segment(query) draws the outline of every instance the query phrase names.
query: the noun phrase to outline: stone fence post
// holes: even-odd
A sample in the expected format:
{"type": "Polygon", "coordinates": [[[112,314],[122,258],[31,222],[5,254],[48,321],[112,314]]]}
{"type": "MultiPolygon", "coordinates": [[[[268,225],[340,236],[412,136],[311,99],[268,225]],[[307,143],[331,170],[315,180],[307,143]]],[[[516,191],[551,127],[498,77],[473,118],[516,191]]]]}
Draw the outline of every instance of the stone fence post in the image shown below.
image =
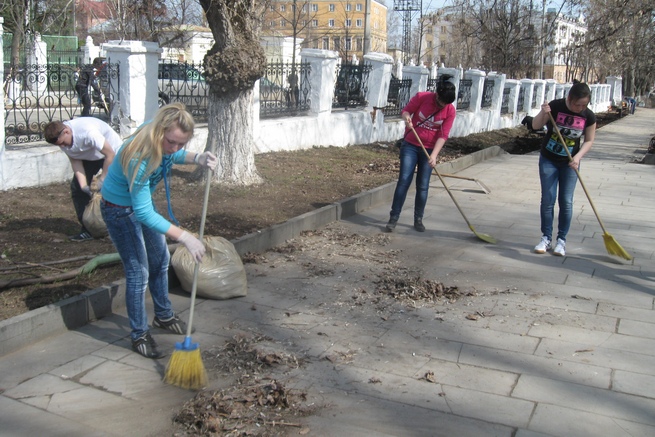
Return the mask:
{"type": "Polygon", "coordinates": [[[530,79],[521,79],[520,83],[524,94],[523,107],[518,108],[516,109],[520,112],[530,113],[532,98],[534,90],[534,81],[530,79]]]}
{"type": "Polygon", "coordinates": [[[622,77],[618,76],[610,76],[606,78],[606,82],[611,88],[610,95],[610,99],[613,105],[617,106],[621,103],[623,99],[622,92],[622,77]]]}
{"type": "Polygon", "coordinates": [[[338,57],[338,52],[316,49],[302,49],[300,53],[301,58],[301,62],[308,62],[311,68],[310,81],[310,105],[309,114],[317,116],[323,114],[329,114],[332,108],[332,104],[334,97],[334,86],[336,79],[336,69],[338,57]]]}
{"type": "Polygon", "coordinates": [[[84,54],[82,62],[86,64],[91,64],[95,58],[100,56],[100,48],[94,45],[92,36],[87,36],[86,41],[85,39],[85,44],[82,48],[84,54]]]}
{"type": "Polygon", "coordinates": [[[158,62],[161,51],[157,43],[138,41],[111,41],[103,45],[110,63],[118,63],[120,70],[120,84],[113,88],[119,90],[118,100],[120,105],[117,114],[120,120],[120,133],[122,137],[126,137],[133,133],[143,122],[151,119],[158,109],[158,81],[151,78],[158,78],[158,62]]]}
{"type": "Polygon", "coordinates": [[[427,68],[420,66],[403,66],[403,79],[411,79],[412,81],[410,92],[411,98],[419,92],[427,91],[427,83],[429,74],[429,70],[427,68]]]}
{"type": "Polygon", "coordinates": [[[546,98],[546,81],[542,79],[534,79],[534,84],[533,97],[530,102],[530,108],[531,110],[535,109],[540,108],[542,104],[546,98]],[[534,100],[534,105],[532,103],[534,100]]]}
{"type": "Polygon", "coordinates": [[[382,108],[386,106],[390,83],[393,64],[393,58],[389,55],[381,53],[372,52],[364,55],[364,65],[370,64],[372,68],[368,77],[368,91],[366,97],[369,108],[382,108]]]}
{"type": "Polygon", "coordinates": [[[475,69],[468,69],[464,74],[464,78],[471,80],[471,96],[470,105],[467,111],[476,113],[481,110],[481,105],[482,101],[485,77],[486,75],[483,71],[475,69]]]}

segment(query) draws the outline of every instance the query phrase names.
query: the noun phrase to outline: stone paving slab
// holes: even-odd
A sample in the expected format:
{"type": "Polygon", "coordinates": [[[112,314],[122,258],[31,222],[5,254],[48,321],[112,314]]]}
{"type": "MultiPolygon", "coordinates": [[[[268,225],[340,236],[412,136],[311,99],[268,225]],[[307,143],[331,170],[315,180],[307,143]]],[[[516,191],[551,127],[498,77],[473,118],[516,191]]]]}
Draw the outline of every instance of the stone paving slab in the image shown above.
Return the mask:
{"type": "MultiPolygon", "coordinates": [[[[412,195],[408,197],[399,225],[385,245],[375,246],[388,217],[389,201],[359,212],[356,198],[348,202],[348,209],[358,213],[338,223],[347,233],[360,236],[369,250],[364,261],[356,244],[346,249],[324,248],[317,258],[305,253],[289,263],[281,254],[262,264],[247,264],[249,295],[225,301],[199,300],[196,307],[194,340],[210,351],[237,334],[247,332],[265,334],[271,346],[305,358],[307,365],[288,373],[287,387],[307,391],[307,402],[325,406],[301,421],[314,436],[486,436],[521,437],[610,435],[615,436],[655,435],[655,340],[652,327],[655,313],[655,241],[652,199],[655,180],[654,167],[630,163],[632,156],[653,134],[654,110],[640,108],[636,113],[598,131],[596,144],[583,167],[585,180],[611,234],[636,258],[631,262],[607,255],[599,225],[580,188],[576,194],[575,213],[566,257],[530,253],[539,238],[537,156],[494,156],[459,173],[482,180],[492,191],[485,195],[470,181],[446,181],[477,231],[496,236],[498,245],[487,244],[474,236],[444,189],[433,183],[425,219],[428,231],[420,235],[411,228],[412,195]],[[387,269],[414,266],[421,276],[472,293],[454,302],[395,304],[364,312],[362,305],[372,306],[366,284],[385,270],[374,267],[390,256],[387,269]],[[340,252],[348,252],[349,261],[337,261],[340,252]],[[431,371],[435,382],[426,380],[431,371]]],[[[193,393],[160,382],[168,359],[149,360],[131,352],[126,314],[112,302],[113,313],[73,331],[63,332],[0,357],[0,419],[2,435],[130,436],[171,435],[172,416],[193,393]]],[[[175,291],[170,297],[183,318],[188,317],[189,294],[175,291]]],[[[180,337],[153,330],[157,342],[169,353],[180,337]]],[[[345,210],[337,207],[307,221],[316,224],[345,210]]],[[[209,383],[212,388],[229,382],[219,375],[209,383]]],[[[290,231],[282,226],[268,235],[278,238],[290,231]]],[[[296,219],[292,229],[304,229],[305,219],[296,219]]],[[[120,285],[104,291],[120,298],[120,285]]],[[[50,319],[62,317],[62,312],[47,315],[50,319]]]]}

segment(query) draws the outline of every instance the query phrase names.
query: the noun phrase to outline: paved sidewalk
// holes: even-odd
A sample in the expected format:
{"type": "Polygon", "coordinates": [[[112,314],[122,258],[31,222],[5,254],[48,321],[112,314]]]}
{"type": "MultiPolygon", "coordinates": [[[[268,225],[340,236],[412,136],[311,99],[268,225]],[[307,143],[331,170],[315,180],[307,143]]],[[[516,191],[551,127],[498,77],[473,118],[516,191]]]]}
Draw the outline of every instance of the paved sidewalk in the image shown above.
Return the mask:
{"type": "MultiPolygon", "coordinates": [[[[239,330],[257,330],[309,358],[307,365],[292,375],[293,386],[307,391],[310,400],[329,406],[316,415],[299,419],[314,436],[481,436],[531,437],[546,436],[655,436],[655,167],[631,162],[635,156],[642,157],[655,130],[655,109],[638,108],[637,112],[599,130],[594,147],[582,163],[582,177],[607,230],[635,258],[630,262],[607,254],[600,227],[580,186],[576,192],[574,219],[567,243],[567,257],[531,253],[540,236],[537,155],[502,155],[482,162],[459,173],[482,181],[492,191],[485,195],[472,181],[445,180],[476,231],[497,237],[499,243],[491,246],[475,237],[435,177],[424,221],[428,231],[421,235],[413,230],[411,194],[394,234],[381,234],[388,217],[390,201],[337,224],[349,233],[358,234],[372,246],[381,235],[388,235],[376,256],[393,255],[422,272],[422,277],[479,293],[451,305],[397,308],[379,317],[362,317],[355,306],[336,308],[336,296],[352,296],[366,262],[355,259],[358,247],[352,247],[353,263],[334,267],[334,274],[316,278],[291,265],[248,264],[249,296],[225,301],[200,301],[197,307],[195,340],[204,346],[221,344],[239,330]],[[348,351],[352,358],[335,362],[324,358],[348,351]],[[427,382],[422,376],[433,371],[435,383],[427,382]]],[[[10,436],[170,436],[172,414],[195,394],[160,382],[167,359],[147,360],[129,350],[127,317],[121,309],[111,316],[0,357],[0,434],[10,436]]],[[[153,331],[158,342],[169,351],[177,337],[153,331]]],[[[188,297],[172,294],[174,308],[188,310],[188,297]]],[[[330,263],[328,247],[323,260],[310,260],[330,263]]]]}

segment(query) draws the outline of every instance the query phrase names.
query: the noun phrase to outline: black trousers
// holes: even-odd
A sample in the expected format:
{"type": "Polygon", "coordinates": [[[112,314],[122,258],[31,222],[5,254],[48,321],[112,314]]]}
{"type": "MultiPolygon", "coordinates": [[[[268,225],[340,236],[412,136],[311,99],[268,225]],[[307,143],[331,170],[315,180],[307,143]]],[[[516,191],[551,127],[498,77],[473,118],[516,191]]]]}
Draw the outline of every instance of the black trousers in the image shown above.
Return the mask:
{"type": "MultiPolygon", "coordinates": [[[[81,232],[87,232],[87,231],[83,223],[83,218],[84,210],[92,198],[82,190],[76,177],[74,175],[71,182],[71,196],[78,220],[82,227],[81,232]]],[[[87,185],[90,185],[94,177],[102,168],[104,164],[104,158],[96,161],[82,161],[84,169],[87,185]]]]}
{"type": "Polygon", "coordinates": [[[79,85],[75,87],[78,94],[83,107],[81,115],[82,117],[86,116],[90,116],[92,102],[90,97],[89,92],[88,86],[81,86],[79,85]]]}

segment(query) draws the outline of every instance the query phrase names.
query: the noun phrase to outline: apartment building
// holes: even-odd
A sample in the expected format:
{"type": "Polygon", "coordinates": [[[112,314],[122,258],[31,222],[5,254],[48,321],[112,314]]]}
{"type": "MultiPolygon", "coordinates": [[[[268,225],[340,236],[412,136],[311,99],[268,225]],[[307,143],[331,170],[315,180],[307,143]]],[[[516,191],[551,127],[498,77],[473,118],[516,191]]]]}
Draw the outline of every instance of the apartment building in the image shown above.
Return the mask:
{"type": "Polygon", "coordinates": [[[287,38],[295,36],[301,47],[337,51],[343,60],[351,60],[354,56],[360,59],[366,51],[386,53],[387,44],[387,7],[379,0],[314,0],[310,1],[292,0],[270,0],[263,22],[262,35],[268,38],[287,38]]]}

